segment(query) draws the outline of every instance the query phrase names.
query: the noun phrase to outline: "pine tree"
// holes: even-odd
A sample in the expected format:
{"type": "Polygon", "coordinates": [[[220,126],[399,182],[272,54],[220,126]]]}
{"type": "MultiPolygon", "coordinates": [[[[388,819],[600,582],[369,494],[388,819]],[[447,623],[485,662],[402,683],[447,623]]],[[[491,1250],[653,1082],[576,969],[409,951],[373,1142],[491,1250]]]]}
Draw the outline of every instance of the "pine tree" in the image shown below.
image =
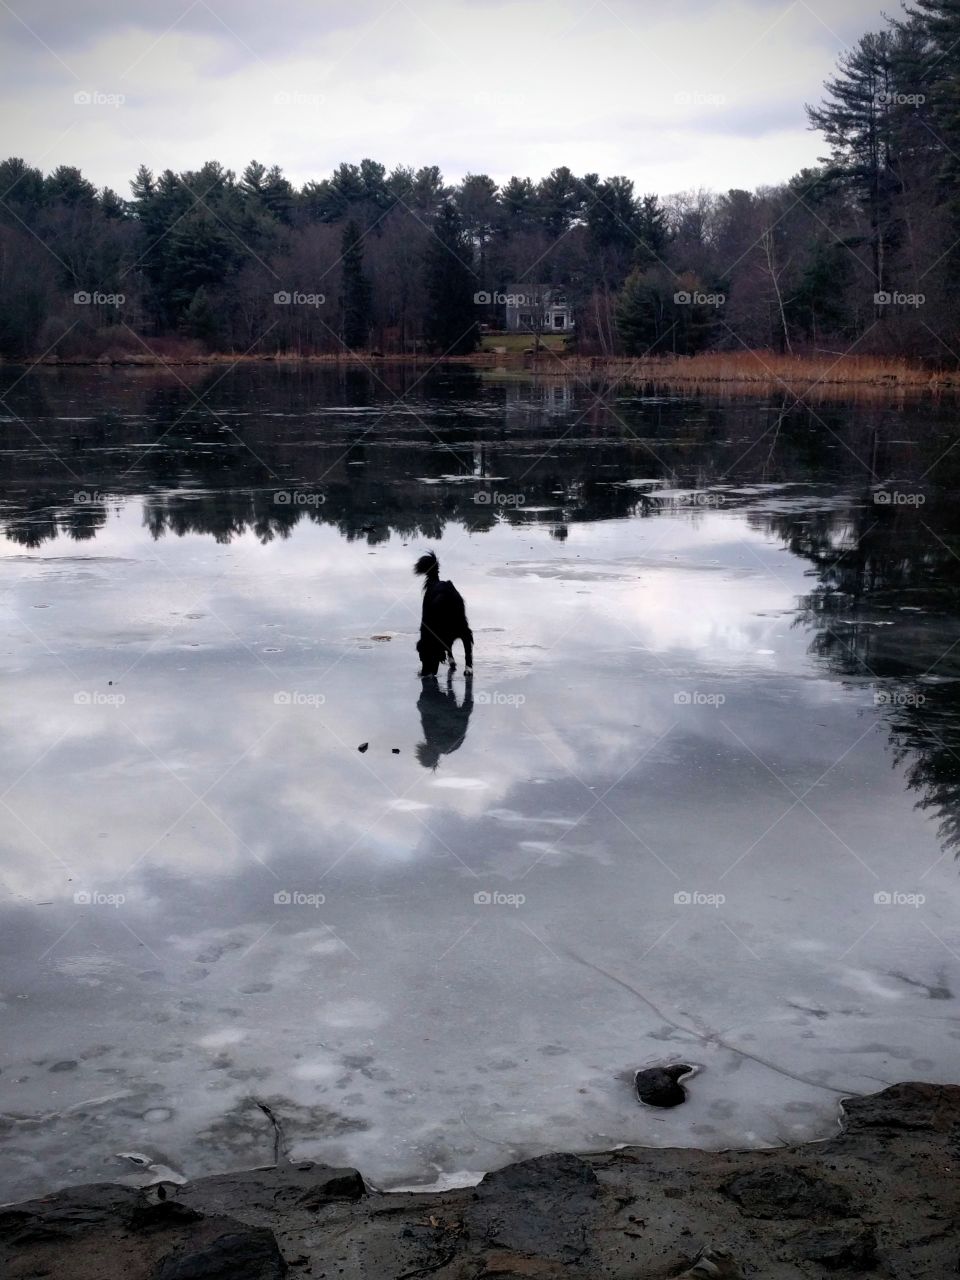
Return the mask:
{"type": "Polygon", "coordinates": [[[448,202],[442,206],[433,226],[433,233],[428,244],[425,267],[427,306],[424,330],[427,342],[442,354],[465,354],[475,349],[478,343],[477,309],[474,300],[476,277],[471,265],[471,248],[455,208],[448,202]]]}
{"type": "Polygon", "coordinates": [[[543,227],[551,239],[556,239],[568,231],[581,210],[583,201],[583,190],[580,183],[567,166],[560,166],[552,171],[538,186],[536,196],[543,227]]]}
{"type": "Polygon", "coordinates": [[[628,278],[618,298],[615,313],[617,330],[625,350],[629,355],[662,354],[668,352],[691,354],[703,349],[708,344],[715,319],[715,311],[708,303],[693,300],[695,295],[706,292],[702,283],[692,272],[676,276],[668,269],[656,266],[646,271],[634,271],[628,278]]]}
{"type": "Polygon", "coordinates": [[[55,203],[67,208],[89,210],[95,205],[97,194],[96,189],[92,183],[83,177],[80,169],[72,166],[60,165],[44,180],[44,198],[50,205],[55,203]]]}
{"type": "Polygon", "coordinates": [[[260,196],[264,189],[267,171],[265,165],[258,161],[252,160],[245,169],[241,177],[240,190],[246,196],[260,196]]]}
{"type": "Polygon", "coordinates": [[[669,322],[665,322],[666,305],[662,290],[650,276],[637,269],[628,278],[618,298],[615,314],[617,330],[626,353],[630,355],[641,355],[654,348],[667,329],[669,322]]]}
{"type": "Polygon", "coordinates": [[[536,190],[530,178],[520,178],[513,175],[503,187],[501,193],[501,202],[504,212],[504,230],[508,233],[528,230],[534,225],[536,214],[536,190]]]}
{"type": "Polygon", "coordinates": [[[371,320],[371,292],[369,283],[363,274],[363,249],[361,232],[357,223],[352,220],[345,225],[341,243],[341,295],[342,337],[344,344],[351,350],[367,347],[371,320]]]}
{"type": "Polygon", "coordinates": [[[908,9],[911,21],[898,28],[904,48],[903,60],[912,69],[907,74],[913,82],[912,91],[921,91],[931,107],[936,134],[941,143],[946,167],[945,172],[955,184],[960,185],[960,158],[956,155],[960,145],[960,0],[916,0],[916,9],[908,9]],[[917,35],[922,43],[917,48],[917,35]]]}
{"type": "Polygon", "coordinates": [[[265,208],[279,221],[285,224],[291,224],[293,220],[293,213],[296,203],[296,194],[291,183],[283,174],[279,166],[274,165],[267,171],[261,190],[261,198],[265,208]]]}
{"type": "Polygon", "coordinates": [[[634,256],[636,266],[642,268],[663,262],[667,250],[669,235],[666,212],[655,193],[643,196],[637,209],[636,216],[637,245],[634,256]]]}
{"type": "Polygon", "coordinates": [[[432,219],[437,216],[452,195],[452,189],[444,183],[442,172],[437,165],[423,166],[414,174],[412,189],[407,202],[422,216],[432,219]]]}
{"type": "Polygon", "coordinates": [[[180,322],[201,287],[222,287],[237,265],[242,252],[221,221],[199,205],[176,223],[165,240],[163,294],[173,315],[180,322]]]}
{"type": "Polygon", "coordinates": [[[186,334],[203,342],[208,349],[215,349],[218,344],[220,325],[217,312],[205,288],[201,286],[195,292],[185,313],[183,325],[183,329],[186,334]]]}
{"type": "Polygon", "coordinates": [[[790,322],[806,337],[815,343],[825,334],[849,336],[852,326],[845,299],[846,291],[851,282],[853,261],[844,244],[832,240],[814,243],[811,257],[801,274],[787,304],[787,311],[790,322]]]}
{"type": "Polygon", "coordinates": [[[960,293],[960,0],[917,0],[916,9],[908,9],[909,21],[898,27],[901,46],[902,77],[909,92],[920,92],[924,99],[917,113],[920,126],[909,139],[922,132],[921,143],[935,158],[946,220],[947,247],[937,264],[949,298],[955,300],[960,293]]]}
{"type": "Polygon", "coordinates": [[[889,31],[864,35],[850,53],[841,56],[839,74],[825,83],[829,99],[818,108],[806,107],[811,126],[822,131],[830,146],[834,173],[848,185],[866,211],[870,228],[871,268],[875,293],[886,289],[888,281],[888,259],[896,241],[896,221],[893,205],[899,186],[895,148],[895,106],[896,84],[893,39],[889,31]]]}
{"type": "Polygon", "coordinates": [[[9,222],[15,225],[33,225],[44,201],[44,179],[40,170],[30,167],[22,158],[12,157],[0,163],[0,222],[9,222]]]}
{"type": "Polygon", "coordinates": [[[106,219],[119,221],[127,218],[127,209],[126,204],[120,196],[112,188],[105,186],[99,193],[99,204],[106,219]]]}

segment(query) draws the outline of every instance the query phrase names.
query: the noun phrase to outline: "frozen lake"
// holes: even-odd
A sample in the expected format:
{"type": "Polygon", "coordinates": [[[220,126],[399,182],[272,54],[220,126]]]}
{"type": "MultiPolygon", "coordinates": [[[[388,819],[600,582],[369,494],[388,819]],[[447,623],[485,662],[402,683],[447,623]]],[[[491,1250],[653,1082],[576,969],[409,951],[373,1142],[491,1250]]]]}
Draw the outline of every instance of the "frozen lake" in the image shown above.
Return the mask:
{"type": "Polygon", "coordinates": [[[521,1155],[618,1145],[759,1146],[831,1134],[841,1097],[906,1079],[957,1080],[960,889],[955,851],[960,813],[960,514],[956,417],[944,408],[687,399],[476,375],[265,370],[104,373],[4,370],[11,412],[0,423],[0,653],[5,689],[0,775],[3,1042],[0,1060],[0,1199],[20,1198],[71,1182],[135,1176],[130,1151],[186,1176],[269,1162],[274,1138],[258,1099],[281,1115],[294,1155],[356,1166],[380,1186],[467,1180],[521,1155]],[[411,563],[430,545],[465,597],[476,638],[475,678],[421,684],[414,650],[421,602],[411,563]],[[698,1063],[687,1105],[665,1113],[638,1105],[631,1072],[662,1060],[698,1063]]]}

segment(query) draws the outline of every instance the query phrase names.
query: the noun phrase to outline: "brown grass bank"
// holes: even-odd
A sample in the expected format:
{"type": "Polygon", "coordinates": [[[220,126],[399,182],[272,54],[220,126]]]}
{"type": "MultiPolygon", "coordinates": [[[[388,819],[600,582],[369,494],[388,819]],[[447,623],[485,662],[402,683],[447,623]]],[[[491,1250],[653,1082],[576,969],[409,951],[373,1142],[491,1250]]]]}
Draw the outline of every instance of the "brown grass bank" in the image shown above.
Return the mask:
{"type": "Polygon", "coordinates": [[[904,358],[851,355],[827,352],[815,355],[791,356],[763,350],[704,353],[691,356],[606,357],[563,354],[545,350],[537,354],[508,355],[485,352],[456,357],[437,357],[429,354],[331,353],[304,355],[285,353],[266,354],[202,353],[195,350],[166,351],[158,343],[158,350],[108,353],[94,359],[45,357],[35,363],[43,367],[95,366],[102,367],[131,367],[236,366],[252,364],[350,366],[406,365],[426,369],[436,366],[462,366],[511,374],[643,385],[710,394],[790,394],[798,397],[835,398],[864,395],[875,396],[953,392],[960,389],[960,371],[933,369],[904,358]]]}

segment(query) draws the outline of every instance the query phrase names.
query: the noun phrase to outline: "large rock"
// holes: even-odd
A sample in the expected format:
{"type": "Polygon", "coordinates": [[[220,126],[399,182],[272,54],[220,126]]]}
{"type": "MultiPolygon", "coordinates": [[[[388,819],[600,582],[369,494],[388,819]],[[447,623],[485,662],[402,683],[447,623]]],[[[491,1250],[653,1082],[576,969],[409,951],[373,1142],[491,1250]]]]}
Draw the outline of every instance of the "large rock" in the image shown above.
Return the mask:
{"type": "Polygon", "coordinates": [[[822,1178],[791,1168],[780,1168],[771,1165],[736,1177],[723,1187],[723,1192],[737,1202],[742,1212],[752,1217],[765,1218],[803,1218],[815,1220],[826,1217],[845,1217],[851,1212],[851,1197],[845,1189],[822,1178]]]}
{"type": "Polygon", "coordinates": [[[915,1082],[904,1082],[889,1087],[876,1094],[844,1099],[844,1132],[849,1138],[871,1130],[900,1130],[947,1133],[957,1128],[957,1087],[915,1082]]]}
{"type": "Polygon", "coordinates": [[[474,1203],[465,1214],[465,1222],[472,1239],[503,1249],[568,1263],[581,1259],[588,1252],[590,1232],[597,1216],[599,1184],[596,1173],[587,1162],[572,1155],[549,1155],[516,1163],[486,1175],[476,1189],[474,1203]]]}
{"type": "Polygon", "coordinates": [[[37,1242],[67,1241],[105,1227],[129,1222],[140,1197],[136,1189],[105,1183],[83,1185],[18,1205],[0,1209],[0,1243],[14,1248],[37,1242]]]}
{"type": "Polygon", "coordinates": [[[693,1073],[693,1068],[685,1064],[677,1064],[664,1067],[653,1067],[638,1071],[635,1077],[635,1086],[639,1100],[647,1105],[664,1108],[674,1107],[684,1102],[687,1096],[686,1091],[680,1081],[693,1073]]]}
{"type": "Polygon", "coordinates": [[[287,1267],[272,1232],[266,1229],[243,1228],[215,1233],[210,1231],[198,1233],[161,1259],[154,1273],[155,1280],[280,1280],[287,1274],[287,1267]]]}
{"type": "Polygon", "coordinates": [[[804,1232],[790,1239],[783,1252],[783,1256],[810,1261],[829,1271],[852,1270],[860,1274],[874,1270],[877,1264],[875,1235],[870,1228],[840,1228],[804,1232]]]}
{"type": "Polygon", "coordinates": [[[348,1167],[335,1167],[304,1161],[207,1177],[180,1188],[178,1198],[186,1205],[229,1214],[243,1213],[247,1217],[261,1213],[273,1213],[298,1209],[315,1210],[336,1201],[357,1201],[366,1194],[366,1188],[359,1171],[348,1167]]]}
{"type": "Polygon", "coordinates": [[[0,1276],[7,1280],[45,1276],[63,1280],[182,1280],[279,1280],[287,1271],[272,1229],[249,1225],[222,1215],[208,1215],[179,1201],[176,1187],[152,1187],[141,1190],[113,1184],[95,1184],[72,1189],[0,1211],[0,1276]]]}

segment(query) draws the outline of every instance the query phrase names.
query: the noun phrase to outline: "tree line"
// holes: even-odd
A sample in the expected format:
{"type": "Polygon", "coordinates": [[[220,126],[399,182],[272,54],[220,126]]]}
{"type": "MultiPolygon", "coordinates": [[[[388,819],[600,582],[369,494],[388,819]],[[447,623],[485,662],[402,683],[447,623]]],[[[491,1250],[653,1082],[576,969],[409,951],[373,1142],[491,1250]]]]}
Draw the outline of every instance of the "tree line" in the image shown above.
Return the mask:
{"type": "Polygon", "coordinates": [[[214,160],[191,172],[138,170],[127,199],[64,164],[46,175],[17,157],[0,162],[0,355],[10,359],[200,349],[256,354],[306,354],[357,351],[467,353],[504,323],[504,296],[550,290],[566,296],[576,315],[576,347],[588,354],[689,354],[706,348],[895,353],[960,363],[960,4],[955,0],[918,0],[914,9],[861,38],[845,56],[807,116],[828,144],[821,162],[775,187],[668,195],[638,193],[628,176],[577,175],[562,165],[538,181],[516,176],[501,185],[482,173],[448,184],[437,166],[387,168],[373,159],[341,164],[328,178],[295,187],[278,167],[252,161],[239,176],[214,160]]]}

